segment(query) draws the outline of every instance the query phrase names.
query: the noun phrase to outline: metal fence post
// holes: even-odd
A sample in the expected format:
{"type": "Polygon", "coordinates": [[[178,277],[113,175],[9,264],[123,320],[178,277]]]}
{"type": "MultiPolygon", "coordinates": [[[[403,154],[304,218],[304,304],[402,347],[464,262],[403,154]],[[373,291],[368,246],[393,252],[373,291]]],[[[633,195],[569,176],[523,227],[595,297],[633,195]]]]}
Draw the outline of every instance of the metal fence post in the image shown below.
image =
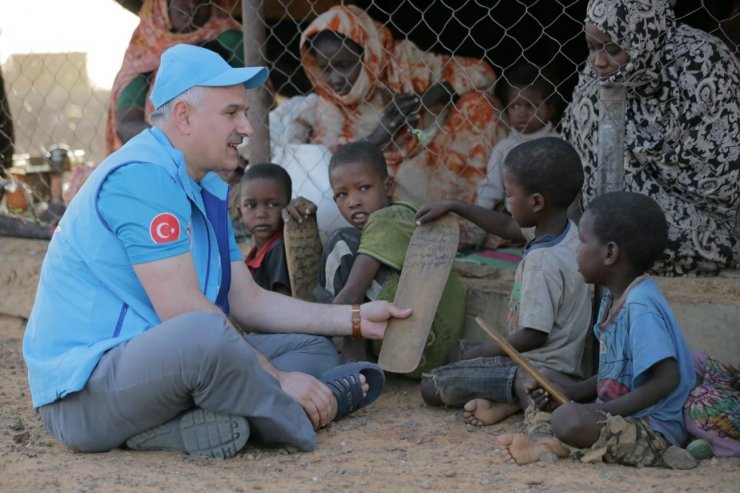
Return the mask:
{"type": "Polygon", "coordinates": [[[626,86],[622,84],[602,84],[599,89],[599,99],[602,105],[600,113],[598,132],[597,194],[601,195],[608,192],[622,190],[624,182],[624,154],[626,86]]]}
{"type": "MultiPolygon", "coordinates": [[[[599,92],[599,100],[601,104],[599,115],[597,165],[597,195],[602,195],[609,192],[622,190],[624,185],[624,151],[626,86],[622,84],[614,84],[610,83],[600,85],[599,92]]],[[[604,287],[596,285],[594,289],[594,295],[592,309],[592,322],[596,323],[598,319],[598,312],[604,292],[604,287]]],[[[598,368],[598,345],[592,336],[591,360],[592,370],[598,368]]]]}

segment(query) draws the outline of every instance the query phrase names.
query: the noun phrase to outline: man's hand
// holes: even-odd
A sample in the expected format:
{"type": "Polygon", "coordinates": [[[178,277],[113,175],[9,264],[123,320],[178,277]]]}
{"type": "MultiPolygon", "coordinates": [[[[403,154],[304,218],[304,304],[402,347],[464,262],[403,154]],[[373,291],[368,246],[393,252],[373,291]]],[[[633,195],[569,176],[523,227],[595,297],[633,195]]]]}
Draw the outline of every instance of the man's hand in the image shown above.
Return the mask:
{"type": "Polygon", "coordinates": [[[337,402],[329,388],[313,376],[298,372],[279,372],[279,380],[282,390],[296,400],[305,411],[312,423],[315,430],[324,427],[332,421],[336,415],[337,411],[337,402]]]}
{"type": "Polygon", "coordinates": [[[373,301],[361,305],[361,332],[364,338],[369,339],[382,339],[385,333],[388,320],[392,318],[397,318],[404,319],[410,316],[413,311],[409,308],[401,309],[389,302],[385,301],[373,301]]]}
{"type": "Polygon", "coordinates": [[[287,222],[291,220],[291,218],[302,224],[303,219],[315,214],[317,210],[317,206],[311,201],[300,196],[290,201],[290,202],[286,207],[282,209],[281,214],[283,221],[287,222]]]}
{"type": "Polygon", "coordinates": [[[427,203],[419,207],[416,216],[416,225],[418,226],[435,220],[454,210],[454,202],[448,199],[444,199],[427,203]]]}

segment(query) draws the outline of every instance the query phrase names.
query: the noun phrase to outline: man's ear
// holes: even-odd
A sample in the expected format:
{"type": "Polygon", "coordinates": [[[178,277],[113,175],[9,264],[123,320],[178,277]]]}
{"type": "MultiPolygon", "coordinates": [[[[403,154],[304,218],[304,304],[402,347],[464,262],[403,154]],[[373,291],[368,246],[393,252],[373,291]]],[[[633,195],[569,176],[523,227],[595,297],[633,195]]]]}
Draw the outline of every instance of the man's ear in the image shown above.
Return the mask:
{"type": "Polygon", "coordinates": [[[539,193],[535,193],[530,196],[530,202],[533,212],[541,212],[545,207],[545,199],[543,195],[539,193]]]}
{"type": "Polygon", "coordinates": [[[385,187],[386,196],[390,199],[392,199],[394,195],[396,187],[396,183],[394,177],[393,177],[389,175],[384,180],[384,189],[385,187]]]}
{"type": "Polygon", "coordinates": [[[191,113],[192,109],[191,106],[184,101],[181,100],[176,102],[172,110],[172,117],[179,131],[185,135],[191,135],[191,113]]]}
{"type": "Polygon", "coordinates": [[[605,246],[604,266],[614,265],[618,260],[621,252],[617,243],[613,242],[608,242],[605,246]]]}

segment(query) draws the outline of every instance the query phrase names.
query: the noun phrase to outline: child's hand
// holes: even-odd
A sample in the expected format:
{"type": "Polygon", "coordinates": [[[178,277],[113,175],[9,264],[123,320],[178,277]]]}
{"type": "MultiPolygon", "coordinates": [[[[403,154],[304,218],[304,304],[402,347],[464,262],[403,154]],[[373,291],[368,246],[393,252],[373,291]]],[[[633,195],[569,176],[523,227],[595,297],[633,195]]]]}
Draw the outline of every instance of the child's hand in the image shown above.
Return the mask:
{"type": "Polygon", "coordinates": [[[302,223],[304,218],[308,217],[316,213],[317,207],[314,203],[307,199],[300,196],[294,199],[281,211],[281,215],[284,222],[288,222],[291,218],[291,217],[300,223],[302,223]]]}
{"type": "Polygon", "coordinates": [[[435,220],[453,210],[454,205],[452,201],[446,199],[427,203],[421,206],[418,210],[416,216],[416,225],[418,226],[435,220]]]}
{"type": "MultiPolygon", "coordinates": [[[[555,399],[551,399],[549,393],[542,388],[538,386],[536,388],[529,390],[528,388],[528,394],[532,399],[537,408],[544,411],[551,412],[555,409],[561,405],[555,399]]],[[[564,393],[560,388],[561,392],[564,393]]]]}

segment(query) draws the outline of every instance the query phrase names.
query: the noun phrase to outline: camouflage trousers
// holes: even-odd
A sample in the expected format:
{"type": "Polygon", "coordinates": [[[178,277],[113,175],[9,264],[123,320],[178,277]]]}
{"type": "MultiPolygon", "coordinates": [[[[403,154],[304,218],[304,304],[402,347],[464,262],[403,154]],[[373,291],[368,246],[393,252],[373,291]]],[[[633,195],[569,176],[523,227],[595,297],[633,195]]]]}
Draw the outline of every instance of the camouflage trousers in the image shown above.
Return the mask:
{"type": "MultiPolygon", "coordinates": [[[[619,416],[614,416],[604,413],[604,425],[596,442],[589,449],[580,449],[563,444],[569,451],[571,456],[584,462],[606,462],[639,467],[658,466],[664,466],[662,458],[664,452],[671,444],[661,433],[651,428],[645,419],[619,416]]],[[[523,423],[524,433],[543,433],[552,435],[550,420],[551,414],[540,410],[532,404],[525,410],[523,423]]]]}

